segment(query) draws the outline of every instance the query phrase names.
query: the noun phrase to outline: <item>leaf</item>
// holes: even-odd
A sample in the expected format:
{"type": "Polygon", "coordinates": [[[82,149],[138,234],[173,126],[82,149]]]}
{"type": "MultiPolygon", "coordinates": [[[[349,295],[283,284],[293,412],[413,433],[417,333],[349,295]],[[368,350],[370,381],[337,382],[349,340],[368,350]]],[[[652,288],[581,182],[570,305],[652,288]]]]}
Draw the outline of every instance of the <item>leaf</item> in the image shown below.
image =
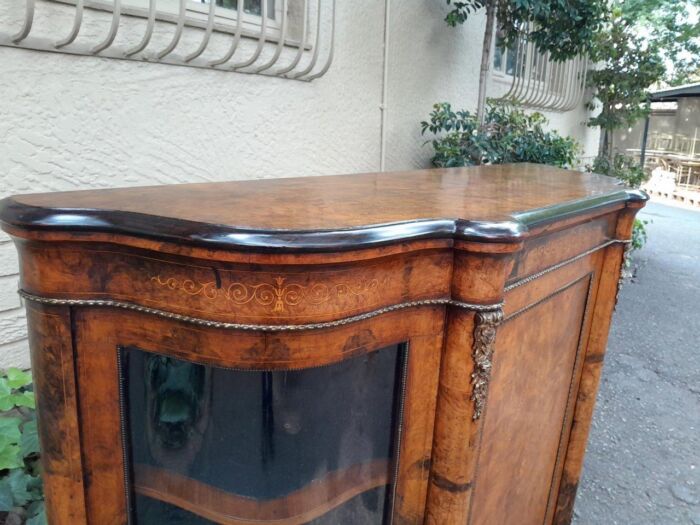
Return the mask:
{"type": "Polygon", "coordinates": [[[16,444],[8,444],[0,449],[0,470],[18,468],[23,466],[23,462],[20,453],[20,447],[16,444]]]}
{"type": "Polygon", "coordinates": [[[10,472],[6,479],[11,489],[13,499],[15,506],[24,506],[32,499],[27,487],[28,483],[34,478],[20,469],[15,469],[10,472]]]}
{"type": "Polygon", "coordinates": [[[16,443],[20,441],[21,435],[20,426],[22,422],[21,418],[13,417],[0,417],[0,438],[6,438],[8,441],[16,443]]]}
{"type": "Polygon", "coordinates": [[[27,407],[32,409],[36,408],[36,402],[34,392],[28,391],[17,394],[14,394],[11,399],[15,406],[22,407],[27,407]]]}
{"type": "Polygon", "coordinates": [[[12,490],[7,477],[0,479],[0,512],[8,512],[14,507],[14,503],[12,495],[12,490]]]}
{"type": "Polygon", "coordinates": [[[15,389],[26,386],[32,383],[32,379],[31,374],[23,371],[17,368],[8,368],[6,371],[7,380],[10,388],[15,389]]]}
{"type": "Polygon", "coordinates": [[[48,524],[43,504],[40,510],[34,517],[27,520],[26,525],[46,525],[48,524]]]}
{"type": "Polygon", "coordinates": [[[26,457],[40,452],[39,440],[36,420],[25,422],[22,428],[22,434],[20,444],[22,457],[26,457]]]}

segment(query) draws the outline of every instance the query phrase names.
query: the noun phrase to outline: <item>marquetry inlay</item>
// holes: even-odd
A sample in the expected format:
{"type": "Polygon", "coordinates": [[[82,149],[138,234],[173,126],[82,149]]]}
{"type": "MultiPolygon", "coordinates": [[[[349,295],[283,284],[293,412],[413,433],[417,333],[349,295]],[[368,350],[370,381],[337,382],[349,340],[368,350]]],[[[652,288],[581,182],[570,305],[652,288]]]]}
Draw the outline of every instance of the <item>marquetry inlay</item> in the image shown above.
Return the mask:
{"type": "Polygon", "coordinates": [[[281,313],[286,311],[288,307],[293,307],[304,303],[312,305],[319,305],[344,296],[354,296],[361,299],[366,299],[380,288],[379,279],[369,279],[350,283],[342,282],[335,284],[329,284],[317,282],[308,284],[289,282],[287,277],[277,276],[268,282],[246,283],[237,281],[218,288],[215,281],[203,282],[196,282],[190,279],[179,279],[172,277],[165,278],[158,274],[150,279],[161,286],[190,295],[201,295],[212,300],[223,299],[240,306],[253,302],[265,307],[271,307],[272,313],[281,313]]]}

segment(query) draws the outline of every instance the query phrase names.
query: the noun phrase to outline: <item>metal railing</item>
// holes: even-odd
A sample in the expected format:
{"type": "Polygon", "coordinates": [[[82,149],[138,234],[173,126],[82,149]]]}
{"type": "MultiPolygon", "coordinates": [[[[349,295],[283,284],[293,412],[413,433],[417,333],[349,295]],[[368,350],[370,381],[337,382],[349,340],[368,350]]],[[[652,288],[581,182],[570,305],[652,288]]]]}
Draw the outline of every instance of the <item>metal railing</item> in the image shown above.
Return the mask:
{"type": "Polygon", "coordinates": [[[562,112],[569,111],[581,105],[586,85],[586,76],[589,65],[588,57],[578,56],[570,60],[558,61],[551,59],[549,52],[539,52],[533,43],[526,38],[527,29],[512,50],[515,54],[511,85],[508,91],[497,99],[517,105],[531,108],[562,112]]]}
{"type": "Polygon", "coordinates": [[[216,5],[215,0],[209,2],[205,13],[193,13],[192,6],[203,4],[189,0],[176,0],[177,12],[159,9],[159,3],[172,4],[161,0],[143,0],[145,8],[130,6],[122,0],[93,1],[87,0],[24,0],[24,10],[20,19],[10,26],[0,18],[0,45],[39,51],[147,62],[270,76],[305,81],[310,81],[323,76],[329,69],[334,59],[336,0],[280,0],[281,10],[273,32],[270,27],[267,1],[261,1],[261,13],[256,26],[246,22],[243,0],[239,0],[237,9],[225,9],[216,5]],[[49,34],[34,29],[42,8],[46,9],[45,17],[51,17],[50,10],[72,9],[69,23],[62,32],[52,24],[49,34]],[[93,36],[85,35],[85,19],[88,11],[110,17],[103,35],[93,36]],[[294,40],[289,37],[290,20],[287,12],[293,1],[299,13],[294,40]],[[118,38],[129,18],[140,23],[141,33],[137,37],[132,27],[128,37],[118,38]],[[163,32],[170,33],[163,45],[163,32]],[[217,46],[211,43],[217,37],[217,46]]]}

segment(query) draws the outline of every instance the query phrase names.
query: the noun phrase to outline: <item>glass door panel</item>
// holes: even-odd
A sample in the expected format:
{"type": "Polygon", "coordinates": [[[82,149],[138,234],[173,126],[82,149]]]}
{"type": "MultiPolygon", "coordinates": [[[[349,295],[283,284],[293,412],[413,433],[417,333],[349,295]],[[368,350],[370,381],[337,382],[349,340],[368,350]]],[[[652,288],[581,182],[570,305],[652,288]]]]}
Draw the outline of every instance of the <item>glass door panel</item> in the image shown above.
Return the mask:
{"type": "Polygon", "coordinates": [[[390,524],[406,366],[406,345],[396,345],[327,366],[297,370],[271,371],[246,371],[202,365],[130,347],[119,348],[125,449],[131,525],[188,525],[273,523],[295,525],[390,524]]]}

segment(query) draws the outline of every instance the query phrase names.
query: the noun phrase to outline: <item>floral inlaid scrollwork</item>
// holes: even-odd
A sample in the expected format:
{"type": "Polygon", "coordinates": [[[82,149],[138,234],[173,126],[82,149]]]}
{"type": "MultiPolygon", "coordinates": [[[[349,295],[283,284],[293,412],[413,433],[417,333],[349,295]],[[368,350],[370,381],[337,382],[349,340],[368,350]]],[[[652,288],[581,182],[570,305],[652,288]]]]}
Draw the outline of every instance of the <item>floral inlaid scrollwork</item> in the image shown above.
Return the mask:
{"type": "Polygon", "coordinates": [[[155,282],[161,286],[173,290],[178,290],[186,293],[189,295],[202,295],[210,299],[215,299],[218,295],[218,291],[216,287],[216,283],[212,281],[203,283],[198,283],[190,279],[180,280],[172,277],[164,279],[159,275],[151,277],[151,281],[155,282]]]}
{"type": "Polygon", "coordinates": [[[289,282],[286,277],[276,276],[272,281],[252,284],[236,281],[218,288],[214,282],[198,283],[191,280],[180,280],[173,278],[163,278],[159,275],[150,279],[163,287],[184,292],[190,295],[202,295],[210,299],[222,298],[239,306],[254,302],[262,306],[270,306],[273,313],[283,312],[289,307],[297,306],[303,303],[317,305],[346,296],[356,296],[363,299],[379,289],[379,281],[375,279],[365,280],[355,283],[341,283],[330,285],[323,283],[304,284],[289,282]]]}
{"type": "Polygon", "coordinates": [[[493,354],[495,349],[496,327],[503,321],[503,311],[499,309],[494,311],[477,313],[475,318],[474,339],[473,348],[474,370],[471,375],[472,385],[472,393],[471,398],[474,404],[473,420],[478,420],[481,416],[486,404],[493,363],[493,354]]]}

